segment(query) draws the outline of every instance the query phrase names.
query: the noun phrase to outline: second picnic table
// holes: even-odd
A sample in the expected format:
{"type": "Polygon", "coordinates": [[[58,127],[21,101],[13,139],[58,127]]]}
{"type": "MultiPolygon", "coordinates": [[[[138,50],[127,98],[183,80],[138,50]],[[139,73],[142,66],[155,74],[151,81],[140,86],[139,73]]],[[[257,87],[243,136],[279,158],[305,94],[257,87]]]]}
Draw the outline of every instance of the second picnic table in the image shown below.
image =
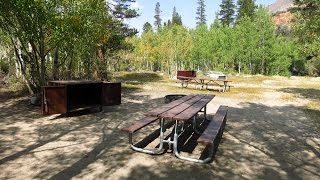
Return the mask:
{"type": "Polygon", "coordinates": [[[203,89],[204,87],[208,88],[209,85],[218,86],[222,87],[222,92],[226,92],[226,91],[230,90],[230,84],[227,83],[232,82],[226,79],[215,79],[207,77],[193,77],[177,76],[177,79],[179,79],[181,83],[181,87],[187,87],[189,83],[190,84],[193,84],[200,85],[200,88],[203,89]]]}

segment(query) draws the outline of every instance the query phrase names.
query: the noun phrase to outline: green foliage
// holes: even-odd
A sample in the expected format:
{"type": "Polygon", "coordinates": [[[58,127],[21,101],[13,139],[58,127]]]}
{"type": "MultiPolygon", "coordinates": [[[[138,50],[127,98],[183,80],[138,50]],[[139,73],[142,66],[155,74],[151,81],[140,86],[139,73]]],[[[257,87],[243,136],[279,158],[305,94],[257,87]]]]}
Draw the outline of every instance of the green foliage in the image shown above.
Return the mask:
{"type": "Polygon", "coordinates": [[[45,84],[48,79],[98,78],[101,78],[100,73],[106,69],[106,65],[111,64],[111,59],[106,59],[115,56],[114,53],[121,49],[126,48],[125,37],[135,34],[136,30],[128,28],[123,22],[123,18],[131,18],[137,16],[136,11],[129,8],[132,0],[115,0],[111,3],[104,0],[80,0],[76,2],[71,0],[64,0],[60,1],[56,0],[46,1],[18,0],[16,1],[0,1],[0,29],[7,36],[10,41],[10,49],[14,51],[16,55],[16,62],[19,66],[19,70],[32,91],[39,91],[41,86],[45,84]]]}
{"type": "Polygon", "coordinates": [[[2,59],[0,59],[0,75],[3,71],[3,73],[8,74],[9,72],[9,63],[6,61],[2,59]]]}
{"type": "Polygon", "coordinates": [[[255,0],[238,0],[237,3],[238,7],[237,12],[238,13],[237,16],[237,20],[239,20],[244,17],[247,16],[251,18],[252,19],[253,19],[255,12],[256,8],[257,8],[255,4],[255,0]]]}
{"type": "Polygon", "coordinates": [[[240,19],[235,27],[222,26],[217,20],[208,28],[205,24],[199,25],[194,29],[190,30],[182,26],[177,26],[167,27],[158,32],[154,32],[150,31],[143,34],[140,38],[136,37],[132,41],[135,50],[130,53],[130,64],[138,69],[146,69],[171,73],[177,69],[192,69],[204,71],[221,71],[227,73],[231,73],[235,72],[253,74],[278,75],[290,75],[290,68],[292,68],[292,62],[297,62],[298,56],[297,46],[292,40],[275,34],[275,28],[270,16],[265,9],[261,9],[256,10],[254,20],[246,16],[240,19]]]}
{"type": "Polygon", "coordinates": [[[299,38],[300,51],[307,61],[306,65],[308,71],[310,75],[316,76],[320,76],[320,65],[319,67],[320,61],[320,1],[316,0],[295,0],[294,2],[297,8],[293,8],[292,11],[295,15],[294,20],[294,35],[299,38]]]}
{"type": "Polygon", "coordinates": [[[151,30],[152,30],[152,25],[148,22],[146,22],[143,26],[143,33],[145,33],[151,30]]]}
{"type": "MultiPolygon", "coordinates": [[[[182,25],[182,21],[181,16],[177,13],[176,8],[175,6],[173,9],[172,18],[171,23],[172,21],[172,25],[182,25]]],[[[169,22],[171,21],[168,21],[168,25],[169,27],[169,22]]]]}

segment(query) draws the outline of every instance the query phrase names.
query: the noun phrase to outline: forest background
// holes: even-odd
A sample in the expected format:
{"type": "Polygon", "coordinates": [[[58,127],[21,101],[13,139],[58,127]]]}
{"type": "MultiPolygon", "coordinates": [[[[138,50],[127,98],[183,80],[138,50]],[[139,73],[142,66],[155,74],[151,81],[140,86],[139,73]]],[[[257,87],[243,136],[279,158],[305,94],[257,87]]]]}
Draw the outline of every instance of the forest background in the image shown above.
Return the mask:
{"type": "Polygon", "coordinates": [[[290,10],[293,15],[292,22],[287,26],[276,26],[272,21],[272,15],[263,7],[257,6],[254,0],[223,0],[212,24],[206,24],[205,0],[197,0],[198,5],[195,17],[197,21],[197,28],[189,29],[184,26],[181,17],[174,6],[171,20],[162,23],[160,2],[155,4],[155,22],[146,22],[141,33],[127,25],[125,19],[134,18],[140,14],[130,6],[135,0],[80,0],[76,2],[69,0],[52,0],[48,1],[40,0],[18,0],[8,2],[0,1],[0,70],[7,78],[10,84],[20,80],[27,86],[30,93],[39,92],[42,86],[49,80],[74,79],[93,79],[108,80],[110,72],[129,70],[137,70],[160,71],[173,75],[178,69],[190,69],[204,72],[215,71],[232,74],[255,74],[288,76],[293,75],[299,75],[320,76],[320,4],[319,0],[294,0],[294,7],[290,10]]]}

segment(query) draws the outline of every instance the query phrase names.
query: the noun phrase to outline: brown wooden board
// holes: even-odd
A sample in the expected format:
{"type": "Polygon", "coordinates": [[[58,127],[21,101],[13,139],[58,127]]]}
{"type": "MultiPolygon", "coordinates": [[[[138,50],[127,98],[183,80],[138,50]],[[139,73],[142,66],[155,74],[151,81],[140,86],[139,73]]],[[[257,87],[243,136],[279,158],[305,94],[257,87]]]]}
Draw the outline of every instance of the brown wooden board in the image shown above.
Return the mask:
{"type": "Polygon", "coordinates": [[[102,86],[102,97],[101,95],[102,100],[102,104],[103,106],[120,105],[121,103],[121,83],[118,83],[104,82],[102,86]]]}
{"type": "Polygon", "coordinates": [[[62,85],[67,85],[82,84],[97,84],[102,83],[102,81],[86,80],[59,80],[55,81],[49,81],[48,84],[51,85],[49,84],[62,85]]]}
{"type": "Polygon", "coordinates": [[[179,120],[184,121],[188,120],[194,116],[205,106],[216,96],[211,95],[207,95],[203,97],[198,101],[193,104],[193,105],[185,109],[185,110],[173,117],[174,120],[179,120]]]}
{"type": "Polygon", "coordinates": [[[129,126],[122,129],[122,131],[127,131],[125,132],[133,133],[137,131],[147,125],[157,120],[159,118],[157,117],[144,117],[144,118],[136,122],[135,122],[129,126]]]}
{"type": "Polygon", "coordinates": [[[193,105],[204,97],[204,95],[196,95],[196,96],[173,108],[165,112],[158,115],[158,117],[168,119],[168,120],[172,119],[172,118],[186,109],[187,109],[191,106],[193,106],[193,105]]]}
{"type": "Polygon", "coordinates": [[[211,121],[208,126],[202,134],[197,141],[199,143],[207,144],[211,144],[215,141],[214,140],[218,134],[224,121],[226,121],[226,117],[228,109],[228,107],[226,106],[220,106],[218,110],[211,121]]]}
{"type": "Polygon", "coordinates": [[[196,71],[190,71],[182,70],[178,70],[177,73],[177,78],[180,79],[178,78],[182,76],[189,77],[196,77],[196,71]]]}
{"type": "Polygon", "coordinates": [[[195,96],[196,95],[187,95],[189,96],[185,96],[177,100],[173,101],[170,103],[166,104],[162,106],[152,110],[144,114],[147,116],[155,116],[155,117],[162,113],[167,111],[185,102],[186,101],[187,101],[195,96]]]}
{"type": "Polygon", "coordinates": [[[67,101],[66,94],[66,88],[63,86],[46,86],[44,87],[43,88],[43,98],[42,106],[43,114],[49,114],[47,115],[61,113],[66,113],[67,111],[67,106],[66,99],[67,101]]]}

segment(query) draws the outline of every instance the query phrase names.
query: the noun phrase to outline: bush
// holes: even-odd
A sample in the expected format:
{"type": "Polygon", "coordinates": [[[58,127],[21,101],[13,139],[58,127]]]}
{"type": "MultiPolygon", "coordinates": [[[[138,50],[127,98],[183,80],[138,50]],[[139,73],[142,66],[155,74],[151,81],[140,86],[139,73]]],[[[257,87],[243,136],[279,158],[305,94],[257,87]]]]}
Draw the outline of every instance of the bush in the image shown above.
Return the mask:
{"type": "Polygon", "coordinates": [[[9,63],[6,61],[2,59],[0,61],[0,71],[5,72],[3,73],[8,74],[9,70],[9,63]]]}
{"type": "Polygon", "coordinates": [[[320,60],[319,58],[315,58],[315,57],[310,60],[308,62],[307,60],[306,67],[308,71],[308,74],[311,76],[320,76],[320,60]]]}

